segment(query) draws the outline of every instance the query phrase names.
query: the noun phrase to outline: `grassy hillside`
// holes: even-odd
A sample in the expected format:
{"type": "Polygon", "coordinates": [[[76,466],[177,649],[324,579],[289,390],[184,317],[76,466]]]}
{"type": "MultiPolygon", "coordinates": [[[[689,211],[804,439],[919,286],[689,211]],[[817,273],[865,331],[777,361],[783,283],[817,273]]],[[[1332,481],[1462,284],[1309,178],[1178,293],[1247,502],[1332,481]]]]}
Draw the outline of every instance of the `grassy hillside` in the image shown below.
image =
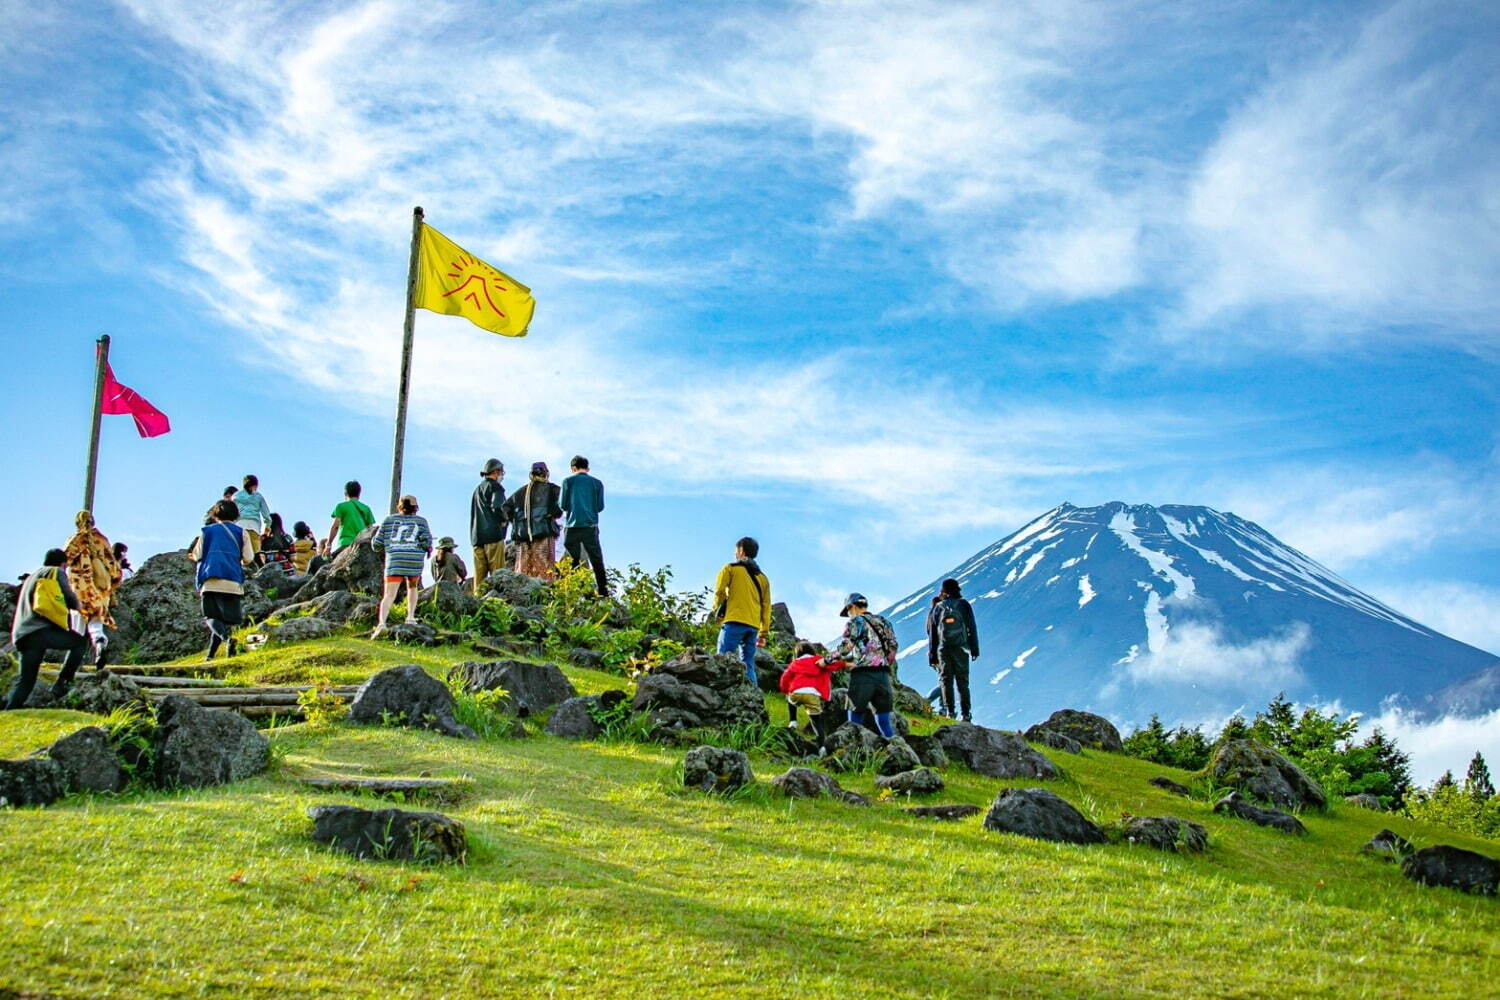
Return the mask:
{"type": "MultiPolygon", "coordinates": [[[[1047,785],[1107,827],[1124,813],[1191,817],[1211,831],[1208,854],[1182,858],[1128,845],[1062,846],[983,832],[978,817],[948,825],[906,816],[890,801],[867,808],[774,798],[763,782],[787,766],[756,757],[759,787],[726,800],[680,789],[681,749],[629,743],[575,743],[545,736],[465,743],[428,733],[341,725],[274,729],[272,771],[239,785],[185,793],[73,799],[47,809],[0,810],[0,922],[6,941],[0,996],[487,996],[770,997],[1189,996],[1480,996],[1492,993],[1500,971],[1500,902],[1412,885],[1391,865],[1357,856],[1357,847],[1385,825],[1422,844],[1449,842],[1497,855],[1500,846],[1350,807],[1303,817],[1311,835],[1300,839],[1210,814],[1208,801],[1178,799],[1145,783],[1165,768],[1116,755],[1047,753],[1068,775],[1047,785]],[[310,791],[295,779],[309,774],[420,775],[471,777],[472,795],[441,809],[466,824],[472,845],[468,866],[429,868],[337,856],[308,838],[308,806],[358,798],[310,791]]],[[[240,658],[234,680],[293,682],[323,671],[344,682],[401,661],[441,668],[472,655],[454,649],[415,652],[344,637],[240,658]]],[[[20,756],[95,718],[77,713],[30,711],[0,714],[0,756],[20,756]]],[[[953,767],[938,801],[988,805],[1003,783],[953,767]]],[[[583,692],[624,683],[613,675],[570,672],[583,692]]],[[[874,795],[870,775],[841,776],[845,786],[874,795]]]]}

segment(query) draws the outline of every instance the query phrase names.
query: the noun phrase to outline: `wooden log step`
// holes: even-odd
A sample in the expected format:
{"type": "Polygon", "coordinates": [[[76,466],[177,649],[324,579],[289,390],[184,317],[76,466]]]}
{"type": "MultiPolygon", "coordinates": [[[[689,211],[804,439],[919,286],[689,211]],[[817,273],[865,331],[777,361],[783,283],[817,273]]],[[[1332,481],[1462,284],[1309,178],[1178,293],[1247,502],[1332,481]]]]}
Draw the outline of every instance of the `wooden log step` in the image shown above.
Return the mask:
{"type": "MultiPolygon", "coordinates": [[[[254,693],[224,694],[217,693],[196,695],[189,699],[204,707],[224,707],[261,705],[276,706],[296,706],[298,702],[298,694],[294,692],[280,693],[254,693]]],[[[341,702],[351,700],[352,695],[345,694],[332,696],[341,702]]],[[[153,700],[161,700],[164,695],[153,700]]]]}
{"type": "MultiPolygon", "coordinates": [[[[257,694],[282,695],[287,694],[296,695],[304,691],[313,689],[311,685],[293,686],[224,686],[199,689],[188,689],[145,687],[141,690],[148,696],[158,696],[163,697],[174,694],[194,699],[224,695],[257,694]]],[[[359,689],[355,686],[341,686],[328,689],[332,694],[342,697],[351,697],[359,689]]]]}
{"type": "MultiPolygon", "coordinates": [[[[112,675],[127,680],[143,688],[156,687],[160,688],[169,687],[175,689],[211,688],[224,687],[228,682],[215,679],[188,677],[166,676],[124,673],[111,669],[112,675]]],[[[59,671],[56,667],[42,669],[39,675],[42,679],[55,680],[59,671]]],[[[84,667],[77,676],[82,677],[87,676],[93,671],[88,667],[84,667]]]]}
{"type": "Polygon", "coordinates": [[[236,712],[247,717],[268,717],[273,716],[291,719],[303,719],[303,713],[300,706],[294,705],[253,705],[225,706],[223,710],[236,712]]]}

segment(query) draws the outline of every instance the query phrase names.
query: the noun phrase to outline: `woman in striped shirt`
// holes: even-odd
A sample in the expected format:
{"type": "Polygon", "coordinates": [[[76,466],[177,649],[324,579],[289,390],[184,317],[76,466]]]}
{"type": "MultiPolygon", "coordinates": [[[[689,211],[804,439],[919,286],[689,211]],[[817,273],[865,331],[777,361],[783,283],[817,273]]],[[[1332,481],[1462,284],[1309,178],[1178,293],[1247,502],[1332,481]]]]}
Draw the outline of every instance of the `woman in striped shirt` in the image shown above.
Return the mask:
{"type": "Polygon", "coordinates": [[[415,624],[425,558],[431,553],[433,539],[427,520],[417,515],[418,505],[415,497],[406,494],[398,501],[398,513],[388,516],[382,523],[372,542],[374,549],[385,553],[385,582],[377,625],[371,637],[378,637],[386,631],[386,619],[404,582],[407,588],[407,624],[415,624]]]}

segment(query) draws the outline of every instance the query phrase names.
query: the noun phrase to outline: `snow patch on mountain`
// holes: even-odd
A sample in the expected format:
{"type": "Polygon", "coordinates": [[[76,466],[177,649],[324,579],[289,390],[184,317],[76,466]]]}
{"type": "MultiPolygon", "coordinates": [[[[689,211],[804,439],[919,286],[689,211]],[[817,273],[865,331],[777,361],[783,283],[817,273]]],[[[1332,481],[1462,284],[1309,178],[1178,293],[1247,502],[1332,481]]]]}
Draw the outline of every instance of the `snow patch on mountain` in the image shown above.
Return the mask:
{"type": "Polygon", "coordinates": [[[1190,600],[1196,591],[1192,577],[1178,571],[1172,559],[1164,553],[1147,547],[1136,533],[1136,525],[1133,514],[1122,510],[1111,519],[1109,526],[1125,546],[1146,562],[1155,574],[1173,584],[1172,597],[1182,601],[1190,600]]]}
{"type": "Polygon", "coordinates": [[[1085,606],[1097,596],[1092,586],[1088,575],[1084,574],[1079,580],[1079,586],[1080,596],[1078,600],[1078,607],[1081,608],[1085,606]]]}

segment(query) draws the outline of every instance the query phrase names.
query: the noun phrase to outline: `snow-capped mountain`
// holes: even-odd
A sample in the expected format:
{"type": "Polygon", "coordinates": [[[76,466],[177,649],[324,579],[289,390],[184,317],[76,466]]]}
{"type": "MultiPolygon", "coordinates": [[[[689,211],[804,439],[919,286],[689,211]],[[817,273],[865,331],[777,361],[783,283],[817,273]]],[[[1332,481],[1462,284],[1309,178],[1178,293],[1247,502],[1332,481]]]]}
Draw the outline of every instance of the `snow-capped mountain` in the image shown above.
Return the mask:
{"type": "MultiPolygon", "coordinates": [[[[1167,722],[1217,723],[1235,710],[1255,711],[1280,691],[1302,702],[1338,703],[1346,710],[1375,711],[1391,697],[1415,708],[1433,704],[1443,690],[1465,690],[1468,714],[1500,707],[1494,684],[1468,684],[1500,663],[1496,656],[1441,635],[1372,598],[1252,522],[1204,507],[1110,504],[1088,509],[1063,503],[943,576],[956,577],[974,608],[982,651],[970,674],[976,722],[1021,728],[1064,706],[1098,711],[1124,723],[1140,723],[1155,711],[1167,722]]],[[[925,618],[941,577],[885,611],[902,642],[901,678],[924,691],[937,680],[927,663],[925,618]]]]}

